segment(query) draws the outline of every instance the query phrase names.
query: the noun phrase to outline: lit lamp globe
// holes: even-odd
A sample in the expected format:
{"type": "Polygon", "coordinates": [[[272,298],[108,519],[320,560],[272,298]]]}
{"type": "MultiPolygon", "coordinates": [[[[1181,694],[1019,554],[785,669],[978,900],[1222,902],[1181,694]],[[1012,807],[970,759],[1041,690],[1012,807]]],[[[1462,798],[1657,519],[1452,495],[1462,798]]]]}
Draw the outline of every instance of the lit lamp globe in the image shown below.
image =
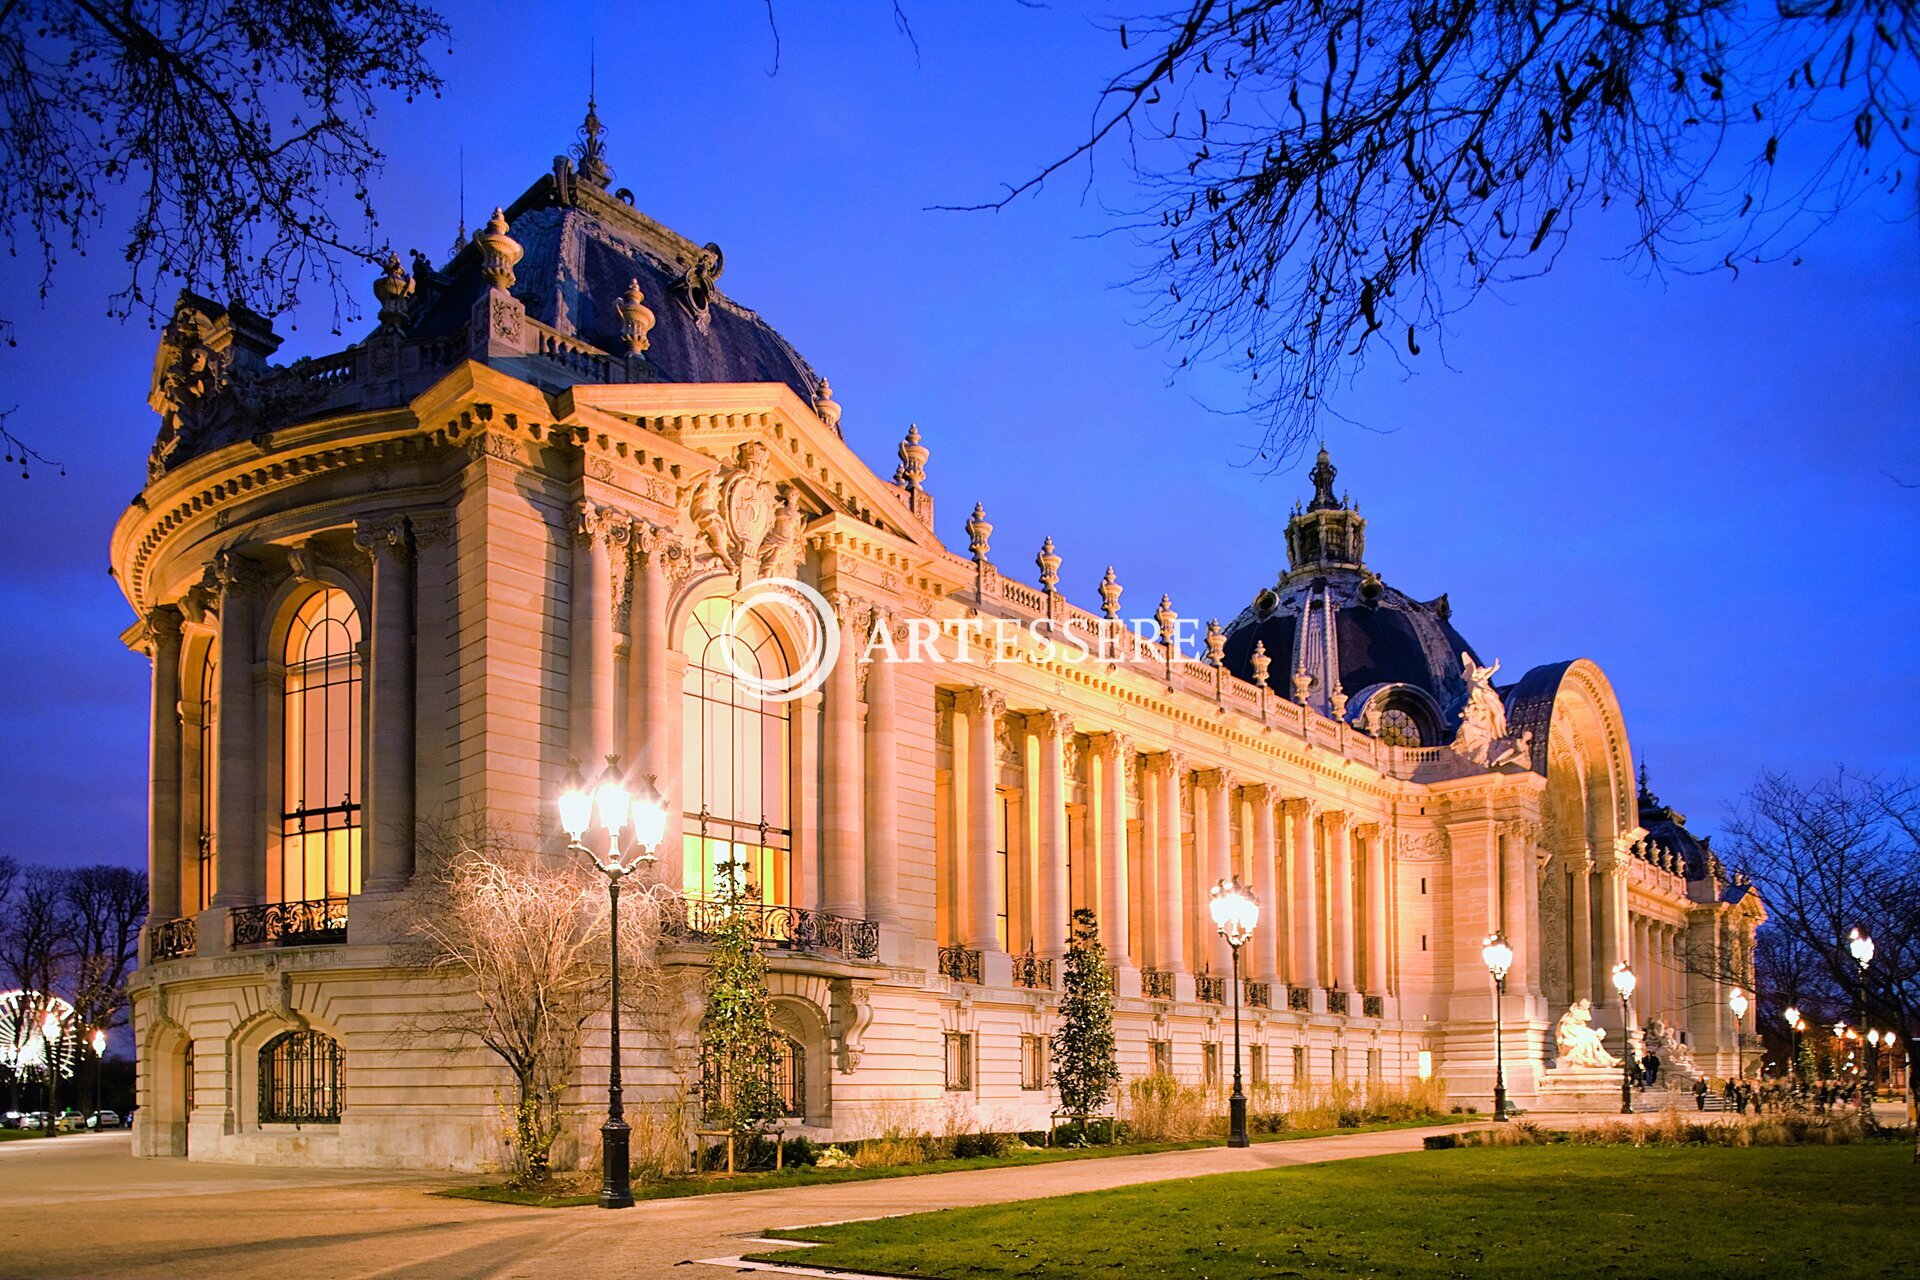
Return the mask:
{"type": "Polygon", "coordinates": [[[1836,1038],[1842,1040],[1846,1039],[1848,1032],[1848,1026],[1842,1021],[1835,1024],[1833,1028],[1833,1032],[1836,1038]]]}
{"type": "Polygon", "coordinates": [[[1850,929],[1848,937],[1848,949],[1863,972],[1868,968],[1874,955],[1875,945],[1871,937],[1856,926],[1850,929]]]}
{"type": "Polygon", "coordinates": [[[642,779],[631,798],[630,818],[635,840],[641,851],[641,859],[652,862],[655,851],[664,839],[667,823],[666,807],[651,775],[642,779]]]}
{"type": "Polygon", "coordinates": [[[1224,879],[1212,888],[1209,908],[1211,917],[1219,934],[1233,947],[1238,948],[1250,937],[1257,922],[1258,902],[1236,876],[1229,881],[1224,879]]]}
{"type": "Polygon", "coordinates": [[[1503,981],[1510,968],[1514,958],[1514,952],[1502,933],[1497,932],[1484,939],[1482,953],[1483,960],[1496,982],[1503,981]]]}
{"type": "Polygon", "coordinates": [[[1615,964],[1611,978],[1612,984],[1623,1002],[1630,1001],[1637,986],[1637,978],[1631,966],[1624,961],[1615,964]]]}
{"type": "Polygon", "coordinates": [[[1798,1031],[1802,1023],[1802,1016],[1796,1006],[1788,1006],[1783,1012],[1782,1016],[1785,1023],[1791,1029],[1798,1031]]]}
{"type": "Polygon", "coordinates": [[[1737,1022],[1744,1019],[1750,1005],[1749,998],[1742,988],[1736,986],[1730,993],[1728,999],[1729,1006],[1737,1022]]]}
{"type": "Polygon", "coordinates": [[[558,805],[562,825],[575,845],[580,842],[591,822],[593,806],[593,798],[577,763],[570,764],[567,773],[563,776],[558,805]]]}
{"type": "Polygon", "coordinates": [[[96,1028],[92,1033],[90,1040],[91,1047],[96,1057],[102,1056],[108,1039],[104,1030],[96,1028]]]}
{"type": "Polygon", "coordinates": [[[626,826],[629,816],[629,798],[625,784],[614,757],[609,756],[595,787],[594,795],[600,823],[613,837],[613,846],[617,851],[619,832],[626,826]]]}

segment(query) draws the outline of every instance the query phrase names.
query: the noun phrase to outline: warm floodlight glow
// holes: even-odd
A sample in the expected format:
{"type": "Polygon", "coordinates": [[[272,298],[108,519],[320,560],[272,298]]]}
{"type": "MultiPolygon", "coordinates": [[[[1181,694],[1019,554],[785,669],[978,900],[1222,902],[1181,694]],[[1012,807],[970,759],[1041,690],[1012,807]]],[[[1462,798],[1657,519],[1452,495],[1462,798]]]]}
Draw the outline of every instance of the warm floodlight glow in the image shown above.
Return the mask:
{"type": "Polygon", "coordinates": [[[645,857],[650,858],[665,836],[668,815],[663,801],[651,774],[641,779],[631,801],[631,818],[635,840],[645,857]]]}
{"type": "Polygon", "coordinates": [[[1736,986],[1731,991],[1728,998],[1729,1006],[1736,1020],[1744,1019],[1750,1004],[1749,998],[1742,988],[1736,986]]]}
{"type": "Polygon", "coordinates": [[[90,1045],[96,1057],[103,1055],[107,1040],[106,1034],[103,1030],[96,1028],[92,1033],[90,1040],[90,1045]]]}
{"type": "Polygon", "coordinates": [[[1506,940],[1503,933],[1497,931],[1483,939],[1482,953],[1483,961],[1496,981],[1503,981],[1511,966],[1515,953],[1506,940]]]}
{"type": "Polygon", "coordinates": [[[1239,947],[1250,937],[1257,923],[1259,906],[1252,892],[1236,876],[1219,881],[1212,889],[1209,910],[1217,930],[1230,946],[1239,947]]]}
{"type": "Polygon", "coordinates": [[[562,825],[574,842],[579,843],[591,820],[593,800],[577,762],[571,764],[563,780],[558,805],[562,825]]]}
{"type": "Polygon", "coordinates": [[[1871,937],[1856,926],[1850,929],[1848,940],[1849,951],[1863,972],[1868,968],[1874,955],[1875,945],[1871,937]]]}
{"type": "Polygon", "coordinates": [[[1782,1012],[1783,1021],[1793,1030],[1799,1030],[1802,1024],[1802,1015],[1796,1006],[1789,1006],[1782,1012]]]}
{"type": "Polygon", "coordinates": [[[629,799],[624,780],[617,763],[618,757],[610,755],[595,787],[595,802],[600,823],[618,841],[618,834],[626,825],[629,815],[629,799]]]}
{"type": "Polygon", "coordinates": [[[1615,965],[1611,977],[1612,984],[1623,1001],[1631,999],[1637,985],[1637,978],[1631,966],[1623,960],[1615,965]]]}

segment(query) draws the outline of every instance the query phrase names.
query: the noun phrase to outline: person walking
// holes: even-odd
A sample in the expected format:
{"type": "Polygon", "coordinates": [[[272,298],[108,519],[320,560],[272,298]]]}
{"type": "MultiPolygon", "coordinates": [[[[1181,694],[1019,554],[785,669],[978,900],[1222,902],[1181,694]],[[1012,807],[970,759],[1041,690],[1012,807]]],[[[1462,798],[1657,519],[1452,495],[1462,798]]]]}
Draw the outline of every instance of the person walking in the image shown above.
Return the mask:
{"type": "Polygon", "coordinates": [[[1697,1111],[1704,1112],[1707,1096],[1709,1092],[1709,1086],[1705,1077],[1701,1077],[1696,1082],[1693,1088],[1697,1111]]]}

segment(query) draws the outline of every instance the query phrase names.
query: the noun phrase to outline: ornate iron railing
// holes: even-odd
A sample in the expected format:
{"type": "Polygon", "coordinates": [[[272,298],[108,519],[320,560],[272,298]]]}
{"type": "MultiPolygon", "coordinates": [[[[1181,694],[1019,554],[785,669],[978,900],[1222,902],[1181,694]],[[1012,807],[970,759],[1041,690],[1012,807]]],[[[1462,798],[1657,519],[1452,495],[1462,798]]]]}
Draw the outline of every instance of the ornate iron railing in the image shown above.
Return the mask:
{"type": "Polygon", "coordinates": [[[1287,990],[1288,1007],[1290,1011],[1307,1012],[1311,1011],[1311,989],[1304,987],[1290,985],[1287,990]]]}
{"type": "Polygon", "coordinates": [[[188,957],[195,954],[197,940],[196,923],[194,917],[183,917],[155,924],[149,931],[149,962],[157,962],[175,958],[188,957]]]}
{"type": "Polygon", "coordinates": [[[1142,971],[1143,991],[1146,997],[1152,999],[1173,1000],[1175,992],[1174,975],[1170,972],[1150,969],[1142,971]]]}
{"type": "Polygon", "coordinates": [[[1340,989],[1328,989],[1328,1009],[1329,1013],[1345,1014],[1349,1012],[1350,1003],[1349,999],[1350,993],[1340,989]]]}
{"type": "Polygon", "coordinates": [[[838,954],[852,959],[869,960],[878,957],[880,928],[874,921],[850,918],[804,908],[748,901],[732,904],[717,900],[673,894],[662,903],[660,929],[665,938],[704,939],[732,910],[746,913],[751,917],[756,937],[763,943],[777,948],[838,954]]]}
{"type": "Polygon", "coordinates": [[[261,904],[231,909],[229,914],[233,946],[269,945],[290,946],[343,943],[347,940],[348,904],[347,899],[321,899],[261,904]]]}
{"type": "Polygon", "coordinates": [[[1195,978],[1196,999],[1202,1003],[1224,1004],[1226,999],[1226,982],[1224,978],[1201,974],[1195,978]]]}
{"type": "Polygon", "coordinates": [[[1054,985],[1055,967],[1053,959],[1037,957],[1030,952],[1013,958],[1013,980],[1016,985],[1032,989],[1052,989],[1054,985]]]}
{"type": "Polygon", "coordinates": [[[1269,982],[1246,980],[1243,986],[1243,998],[1246,1005],[1252,1008],[1270,1008],[1271,990],[1269,982]]]}
{"type": "Polygon", "coordinates": [[[1363,997],[1363,1015],[1370,1018],[1379,1018],[1384,1017],[1384,997],[1377,995],[1368,995],[1363,997]]]}
{"type": "Polygon", "coordinates": [[[941,975],[954,981],[979,985],[983,981],[982,954],[979,950],[956,946],[949,946],[938,949],[938,969],[941,975]]]}

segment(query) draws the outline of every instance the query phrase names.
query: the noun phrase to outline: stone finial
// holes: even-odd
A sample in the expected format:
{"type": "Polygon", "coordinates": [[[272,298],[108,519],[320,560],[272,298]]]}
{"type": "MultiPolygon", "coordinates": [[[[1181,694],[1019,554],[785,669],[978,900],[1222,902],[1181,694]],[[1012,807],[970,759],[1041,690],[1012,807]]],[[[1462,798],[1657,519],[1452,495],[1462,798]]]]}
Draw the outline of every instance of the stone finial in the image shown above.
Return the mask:
{"type": "Polygon", "coordinates": [[[415,289],[415,280],[405,272],[396,251],[389,250],[382,264],[382,275],[376,279],[373,288],[379,303],[379,318],[381,325],[397,329],[403,327],[407,317],[407,304],[415,289]]]}
{"type": "Polygon", "coordinates": [[[820,383],[814,398],[814,406],[816,414],[823,423],[838,435],[840,432],[840,424],[842,413],[842,406],[834,400],[830,382],[823,378],[820,383]]]}
{"type": "Polygon", "coordinates": [[[1207,653],[1205,661],[1216,667],[1224,666],[1225,631],[1216,617],[1209,621],[1205,641],[1207,653]]]}
{"type": "Polygon", "coordinates": [[[1109,565],[1106,569],[1099,587],[1102,615],[1109,619],[1117,618],[1119,613],[1119,603],[1123,589],[1117,578],[1113,566],[1109,565]]]}
{"type": "Polygon", "coordinates": [[[1062,559],[1057,552],[1053,541],[1049,535],[1044,539],[1042,547],[1036,557],[1036,564],[1040,572],[1040,579],[1043,589],[1050,595],[1057,594],[1059,571],[1062,559]]]}
{"type": "Polygon", "coordinates": [[[1303,705],[1307,703],[1315,678],[1304,669],[1294,671],[1292,678],[1293,694],[1293,700],[1303,705]]]}
{"type": "Polygon", "coordinates": [[[1250,660],[1250,665],[1254,683],[1264,688],[1268,683],[1271,660],[1265,649],[1264,642],[1257,639],[1250,660]]]}
{"type": "Polygon", "coordinates": [[[636,278],[631,280],[617,307],[621,320],[620,335],[627,354],[638,355],[646,351],[650,344],[649,334],[655,323],[655,314],[645,305],[644,296],[636,278]]]}
{"type": "Polygon", "coordinates": [[[473,238],[482,253],[482,273],[492,286],[504,292],[510,292],[515,281],[514,267],[524,255],[524,249],[509,233],[509,226],[502,209],[497,206],[484,229],[473,238]]]}
{"type": "Polygon", "coordinates": [[[989,539],[994,526],[986,520],[983,503],[977,503],[965,526],[969,536],[971,556],[978,562],[985,562],[989,552],[989,539]]]}
{"type": "Polygon", "coordinates": [[[916,424],[911,424],[897,451],[901,463],[895,474],[895,481],[912,493],[920,492],[924,488],[926,462],[930,456],[930,450],[923,444],[916,424]]]}
{"type": "Polygon", "coordinates": [[[1342,505],[1333,495],[1332,485],[1338,471],[1331,463],[1323,441],[1316,458],[1316,463],[1310,474],[1315,486],[1315,493],[1307,508],[1311,511],[1334,509],[1342,505]]]}
{"type": "Polygon", "coordinates": [[[1159,638],[1163,644],[1172,645],[1176,638],[1175,632],[1178,616],[1171,604],[1170,595],[1164,593],[1154,617],[1159,630],[1159,638]]]}

